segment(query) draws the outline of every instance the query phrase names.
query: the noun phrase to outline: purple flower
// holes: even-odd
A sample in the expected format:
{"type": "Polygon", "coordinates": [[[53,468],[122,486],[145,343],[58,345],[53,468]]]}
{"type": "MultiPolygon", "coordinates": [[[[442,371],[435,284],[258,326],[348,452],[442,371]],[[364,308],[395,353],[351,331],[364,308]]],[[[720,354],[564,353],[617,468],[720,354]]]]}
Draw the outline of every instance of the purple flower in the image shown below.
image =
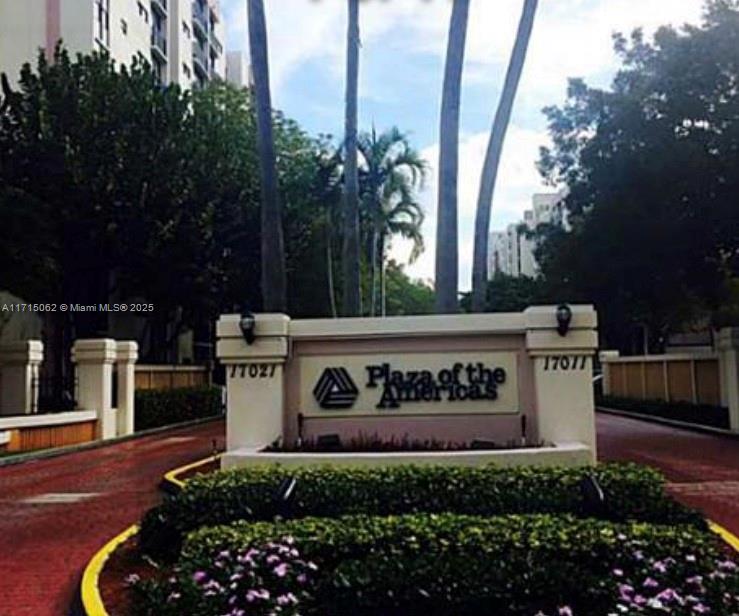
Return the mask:
{"type": "Polygon", "coordinates": [[[647,577],[643,582],[643,586],[649,588],[655,588],[659,586],[659,583],[655,579],[651,577],[647,577]]]}
{"type": "Polygon", "coordinates": [[[288,570],[287,564],[283,563],[282,563],[273,569],[274,574],[281,578],[285,576],[287,573],[287,568],[288,570]]]}
{"type": "Polygon", "coordinates": [[[194,573],[192,577],[193,581],[197,583],[201,583],[207,580],[208,579],[208,575],[205,571],[199,570],[194,573]]]}

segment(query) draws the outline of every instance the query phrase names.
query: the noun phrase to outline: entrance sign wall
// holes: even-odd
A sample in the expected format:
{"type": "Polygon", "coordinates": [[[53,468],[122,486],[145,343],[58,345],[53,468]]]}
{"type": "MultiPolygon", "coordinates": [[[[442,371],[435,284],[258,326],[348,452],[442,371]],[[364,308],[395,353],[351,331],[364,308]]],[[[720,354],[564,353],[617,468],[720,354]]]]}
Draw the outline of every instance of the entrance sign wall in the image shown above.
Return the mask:
{"type": "MultiPolygon", "coordinates": [[[[223,459],[224,466],[244,464],[267,455],[255,453],[277,439],[287,442],[336,433],[344,440],[362,435],[386,438],[434,439],[461,443],[483,438],[501,444],[521,441],[524,416],[528,441],[558,446],[560,451],[578,450],[580,462],[595,460],[595,438],[592,384],[592,357],[597,346],[596,314],[591,306],[573,306],[570,329],[564,337],[557,332],[556,306],[540,306],[516,313],[310,320],[292,320],[281,314],[256,314],[253,344],[247,344],[239,327],[240,315],[222,315],[217,324],[218,358],[227,368],[227,452],[223,459]]],[[[522,450],[525,464],[539,451],[546,460],[555,460],[550,447],[522,450]]],[[[350,456],[357,461],[368,456],[350,456]]]]}

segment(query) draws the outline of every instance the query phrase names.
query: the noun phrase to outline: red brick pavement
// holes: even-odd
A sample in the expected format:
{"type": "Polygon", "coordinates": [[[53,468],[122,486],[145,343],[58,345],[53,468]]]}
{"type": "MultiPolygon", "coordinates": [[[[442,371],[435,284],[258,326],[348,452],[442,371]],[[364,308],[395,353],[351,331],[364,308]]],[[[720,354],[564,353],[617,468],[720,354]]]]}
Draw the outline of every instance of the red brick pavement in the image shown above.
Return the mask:
{"type": "Polygon", "coordinates": [[[704,512],[706,516],[739,536],[739,439],[690,431],[609,414],[599,413],[597,417],[598,445],[598,460],[633,461],[653,466],[663,471],[669,481],[668,489],[677,499],[704,512]]]}
{"type": "Polygon", "coordinates": [[[165,471],[211,454],[213,438],[222,446],[224,439],[224,423],[220,421],[174,430],[96,449],[0,468],[0,616],[66,616],[74,600],[83,568],[94,553],[110,538],[138,520],[144,511],[158,502],[161,497],[157,487],[165,471]],[[96,495],[71,503],[34,504],[23,501],[49,494],[80,495],[96,495]]]}

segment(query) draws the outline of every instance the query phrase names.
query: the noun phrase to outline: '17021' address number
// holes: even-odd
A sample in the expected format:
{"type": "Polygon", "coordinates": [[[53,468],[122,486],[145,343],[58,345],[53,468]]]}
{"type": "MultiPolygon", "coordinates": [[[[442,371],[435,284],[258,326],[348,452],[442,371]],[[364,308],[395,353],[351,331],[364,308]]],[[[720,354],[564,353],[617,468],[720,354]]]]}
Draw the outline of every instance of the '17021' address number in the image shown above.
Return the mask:
{"type": "Polygon", "coordinates": [[[276,364],[268,364],[250,364],[232,365],[230,373],[231,378],[270,378],[274,377],[276,370],[276,364]]]}
{"type": "Polygon", "coordinates": [[[553,370],[551,371],[563,370],[582,370],[586,368],[587,362],[587,355],[581,355],[571,356],[565,355],[555,355],[551,356],[545,356],[544,367],[544,371],[553,370]]]}

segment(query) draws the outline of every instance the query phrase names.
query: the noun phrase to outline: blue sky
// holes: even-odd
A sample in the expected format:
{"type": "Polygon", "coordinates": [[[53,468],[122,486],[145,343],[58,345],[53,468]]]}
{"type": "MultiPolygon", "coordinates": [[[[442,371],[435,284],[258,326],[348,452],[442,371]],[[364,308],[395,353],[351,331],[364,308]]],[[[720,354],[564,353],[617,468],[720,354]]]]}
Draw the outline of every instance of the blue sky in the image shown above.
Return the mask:
{"type": "MultiPolygon", "coordinates": [[[[532,193],[554,190],[543,185],[534,166],[540,145],[547,145],[546,123],[541,111],[544,106],[563,102],[568,77],[582,77],[594,85],[608,85],[617,65],[611,44],[611,33],[641,27],[649,34],[660,25],[700,21],[702,0],[540,0],[527,60],[506,141],[493,205],[492,230],[517,221],[530,204],[532,193]]],[[[360,128],[399,126],[428,160],[432,171],[420,198],[426,212],[424,230],[428,250],[407,271],[426,280],[433,277],[439,106],[451,0],[365,0],[360,7],[360,128]]],[[[340,138],[343,119],[346,0],[266,0],[273,102],[311,133],[330,133],[340,138]]],[[[471,0],[463,84],[459,174],[460,286],[469,289],[474,217],[480,169],[523,0],[471,0]]],[[[246,0],[221,0],[227,28],[227,45],[230,50],[247,49],[246,0]]],[[[396,240],[391,251],[401,262],[407,259],[408,246],[396,240]]]]}

